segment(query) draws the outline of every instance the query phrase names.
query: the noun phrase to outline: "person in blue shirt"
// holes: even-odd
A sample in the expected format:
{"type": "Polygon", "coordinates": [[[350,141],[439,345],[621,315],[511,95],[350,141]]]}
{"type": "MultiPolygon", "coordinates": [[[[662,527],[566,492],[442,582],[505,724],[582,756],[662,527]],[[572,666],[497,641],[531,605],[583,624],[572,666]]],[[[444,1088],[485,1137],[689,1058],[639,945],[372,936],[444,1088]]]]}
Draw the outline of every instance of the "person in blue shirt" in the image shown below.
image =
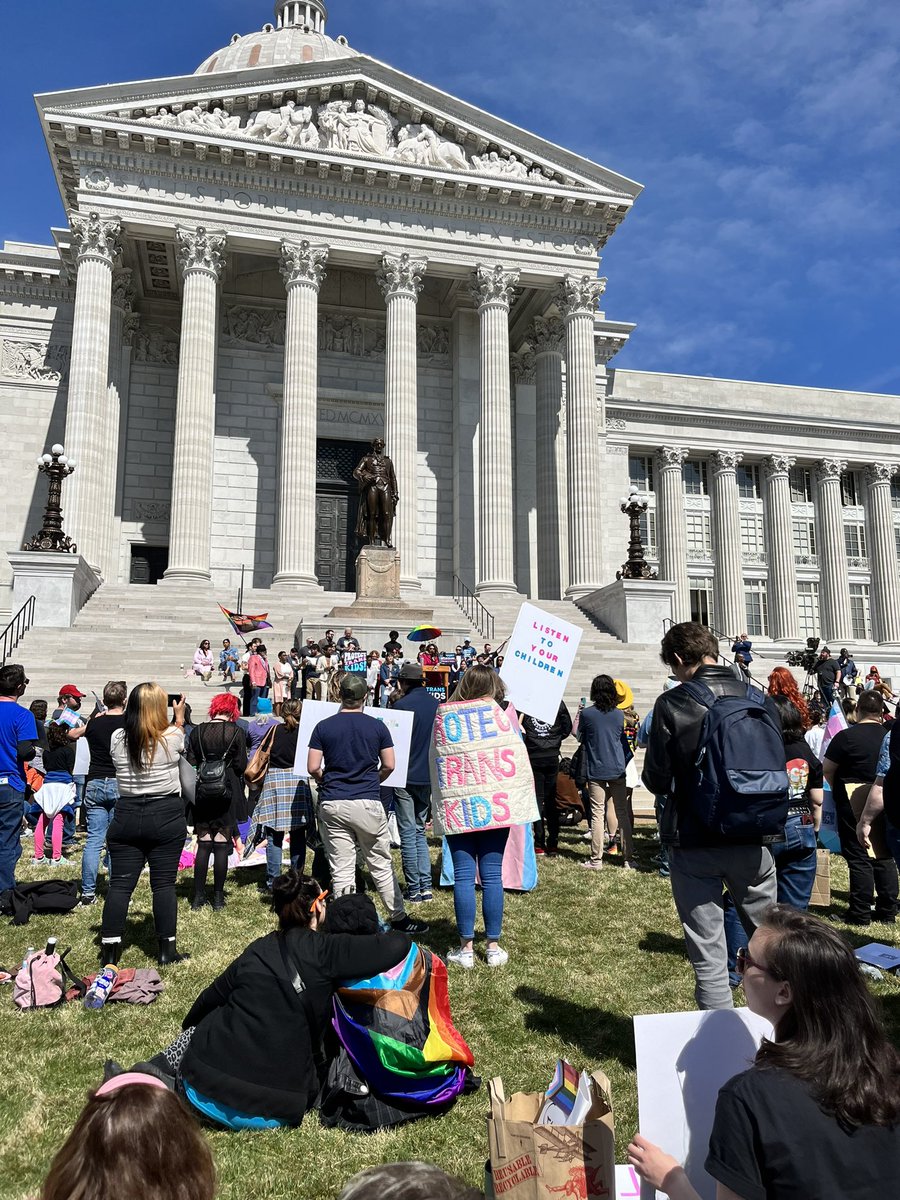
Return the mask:
{"type": "Polygon", "coordinates": [[[752,644],[747,633],[741,633],[739,637],[735,639],[731,649],[737,663],[745,675],[749,675],[749,668],[753,661],[753,657],[751,652],[752,644]]]}
{"type": "Polygon", "coordinates": [[[398,677],[400,697],[394,700],[393,709],[413,713],[413,727],[406,787],[394,789],[395,809],[401,845],[401,859],[407,886],[406,899],[413,904],[433,899],[430,857],[424,828],[430,816],[431,798],[429,755],[432,733],[439,702],[424,686],[424,673],[421,664],[411,662],[403,664],[398,677]]]}
{"type": "Polygon", "coordinates": [[[25,789],[25,781],[22,764],[34,758],[38,735],[34,715],[19,705],[18,701],[25,691],[28,683],[23,666],[16,664],[6,664],[0,668],[0,893],[15,886],[15,867],[22,853],[21,835],[25,789]]]}
{"type": "Polygon", "coordinates": [[[230,639],[224,638],[219,656],[219,669],[223,676],[223,682],[230,683],[234,681],[239,662],[240,656],[236,647],[232,646],[230,639]]]}

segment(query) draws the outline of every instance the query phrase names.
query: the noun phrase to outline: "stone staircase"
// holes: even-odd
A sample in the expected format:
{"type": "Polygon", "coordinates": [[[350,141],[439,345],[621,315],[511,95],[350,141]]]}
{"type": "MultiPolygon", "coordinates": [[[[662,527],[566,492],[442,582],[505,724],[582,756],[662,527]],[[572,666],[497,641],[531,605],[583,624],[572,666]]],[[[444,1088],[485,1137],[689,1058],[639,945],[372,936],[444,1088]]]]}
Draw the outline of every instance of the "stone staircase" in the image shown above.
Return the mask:
{"type": "MultiPolygon", "coordinates": [[[[30,681],[26,699],[41,697],[53,702],[62,683],[75,682],[84,692],[100,691],[107,680],[121,677],[131,683],[154,678],[168,692],[184,691],[199,715],[221,683],[215,674],[207,686],[197,678],[184,679],[198,642],[207,636],[216,652],[224,636],[233,636],[216,602],[234,606],[234,599],[202,586],[165,583],[157,586],[103,585],[85,605],[71,629],[31,629],[12,656],[25,665],[30,681]]],[[[568,601],[540,601],[541,609],[577,624],[583,631],[577,663],[565,698],[573,713],[580,696],[588,696],[593,675],[602,672],[627,680],[634,690],[639,712],[646,712],[661,688],[664,672],[658,657],[658,645],[624,645],[568,601]]],[[[274,629],[264,634],[271,657],[292,645],[300,629],[319,637],[327,626],[342,632],[339,620],[327,616],[333,607],[349,604],[353,597],[343,593],[314,592],[293,594],[275,590],[245,590],[243,609],[249,613],[267,612],[274,629]]],[[[458,638],[468,634],[479,649],[485,640],[450,597],[423,597],[422,605],[433,610],[435,624],[453,635],[438,640],[442,650],[452,650],[458,638]]],[[[521,601],[517,599],[490,600],[495,622],[494,646],[498,645],[511,633],[521,601]]],[[[364,649],[383,646],[390,627],[400,628],[402,641],[407,631],[400,620],[382,630],[359,630],[364,649]]]]}

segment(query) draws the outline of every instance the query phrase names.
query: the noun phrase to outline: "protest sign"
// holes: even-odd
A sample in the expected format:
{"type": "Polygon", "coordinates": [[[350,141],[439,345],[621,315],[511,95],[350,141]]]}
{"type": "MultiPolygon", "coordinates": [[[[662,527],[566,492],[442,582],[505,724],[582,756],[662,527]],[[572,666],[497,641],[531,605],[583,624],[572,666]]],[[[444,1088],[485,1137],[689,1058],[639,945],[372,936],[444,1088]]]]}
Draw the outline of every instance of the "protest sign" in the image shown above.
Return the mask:
{"type": "Polygon", "coordinates": [[[441,705],[435,717],[430,760],[434,819],[439,833],[448,835],[529,823],[539,819],[532,771],[513,711],[507,713],[490,698],[441,705]]]}
{"type": "MultiPolygon", "coordinates": [[[[750,1067],[763,1037],[773,1037],[771,1024],[744,1008],[736,1009],[634,1016],[640,1133],[682,1163],[690,1181],[702,1200],[716,1200],[716,1183],[704,1170],[719,1089],[732,1077],[750,1067]]],[[[641,1194],[643,1200],[653,1200],[655,1189],[643,1183],[641,1194]]]]}
{"type": "Polygon", "coordinates": [[[508,642],[500,675],[506,685],[508,697],[516,709],[550,725],[554,722],[568,683],[582,633],[576,625],[545,612],[533,605],[526,603],[521,606],[513,633],[508,642]]]}
{"type": "MultiPolygon", "coordinates": [[[[382,783],[384,787],[405,787],[408,768],[413,720],[413,713],[377,708],[367,707],[362,711],[369,716],[384,722],[389,728],[394,744],[396,762],[394,772],[382,783]]],[[[341,705],[336,702],[305,700],[303,704],[298,732],[297,743],[293,772],[296,777],[308,778],[307,763],[309,744],[313,729],[321,721],[339,712],[341,705]]]]}
{"type": "Polygon", "coordinates": [[[365,673],[367,669],[367,663],[365,651],[343,651],[343,670],[355,673],[365,673]]]}
{"type": "Polygon", "coordinates": [[[91,757],[89,744],[86,737],[82,736],[75,743],[76,752],[75,763],[73,774],[77,776],[82,775],[86,776],[89,772],[91,757]]]}

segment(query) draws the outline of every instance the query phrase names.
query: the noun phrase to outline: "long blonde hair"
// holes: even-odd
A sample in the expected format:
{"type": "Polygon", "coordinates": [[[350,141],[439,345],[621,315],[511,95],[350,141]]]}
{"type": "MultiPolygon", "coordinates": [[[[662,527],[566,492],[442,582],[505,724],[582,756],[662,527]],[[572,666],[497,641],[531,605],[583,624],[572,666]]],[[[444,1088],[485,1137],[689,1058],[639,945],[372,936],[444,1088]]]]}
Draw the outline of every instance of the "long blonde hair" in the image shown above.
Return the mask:
{"type": "Polygon", "coordinates": [[[169,725],[166,694],[157,683],[144,682],[134,687],[129,695],[125,713],[125,738],[132,769],[136,772],[147,770],[152,762],[158,747],[163,747],[167,755],[165,735],[169,725]]]}
{"type": "Polygon", "coordinates": [[[451,698],[452,701],[464,701],[490,698],[499,703],[506,697],[506,691],[505,686],[499,675],[489,667],[477,664],[465,670],[451,698]]]}
{"type": "Polygon", "coordinates": [[[283,702],[281,713],[284,726],[288,731],[298,728],[302,709],[302,702],[298,700],[287,700],[283,702]]]}

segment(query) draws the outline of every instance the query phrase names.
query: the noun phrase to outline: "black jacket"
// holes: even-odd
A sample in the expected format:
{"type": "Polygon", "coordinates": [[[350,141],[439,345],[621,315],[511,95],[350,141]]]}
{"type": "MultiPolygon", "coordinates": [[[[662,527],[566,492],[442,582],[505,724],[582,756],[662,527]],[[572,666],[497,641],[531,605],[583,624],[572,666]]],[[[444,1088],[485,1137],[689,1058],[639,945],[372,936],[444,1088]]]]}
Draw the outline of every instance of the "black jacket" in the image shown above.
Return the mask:
{"type": "Polygon", "coordinates": [[[183,1028],[196,1027],[182,1063],[182,1076],[200,1095],[232,1107],[243,1114],[278,1119],[289,1125],[298,1125],[315,1100],[320,1084],[322,1034],[330,1017],[332,994],[340,981],[377,975],[406,958],[412,942],[407,935],[396,932],[374,935],[327,934],[295,928],[283,936],[287,967],[280,946],[282,935],[274,932],[252,943],[197,999],[183,1021],[183,1028]],[[303,982],[298,993],[291,982],[295,975],[303,982]]]}
{"type": "MultiPolygon", "coordinates": [[[[660,835],[663,842],[684,848],[735,843],[717,836],[694,816],[691,801],[696,759],[702,725],[708,710],[680,686],[662,694],[655,702],[642,775],[643,785],[655,795],[667,797],[667,801],[660,819],[660,835]]],[[[747,681],[737,679],[731,668],[722,666],[701,666],[694,678],[708,687],[717,696],[746,696],[747,681]]]]}
{"type": "Polygon", "coordinates": [[[530,760],[542,763],[559,759],[561,744],[571,734],[573,723],[565,703],[561,702],[555,720],[552,725],[537,720],[529,714],[523,714],[521,721],[525,744],[530,760]]]}

